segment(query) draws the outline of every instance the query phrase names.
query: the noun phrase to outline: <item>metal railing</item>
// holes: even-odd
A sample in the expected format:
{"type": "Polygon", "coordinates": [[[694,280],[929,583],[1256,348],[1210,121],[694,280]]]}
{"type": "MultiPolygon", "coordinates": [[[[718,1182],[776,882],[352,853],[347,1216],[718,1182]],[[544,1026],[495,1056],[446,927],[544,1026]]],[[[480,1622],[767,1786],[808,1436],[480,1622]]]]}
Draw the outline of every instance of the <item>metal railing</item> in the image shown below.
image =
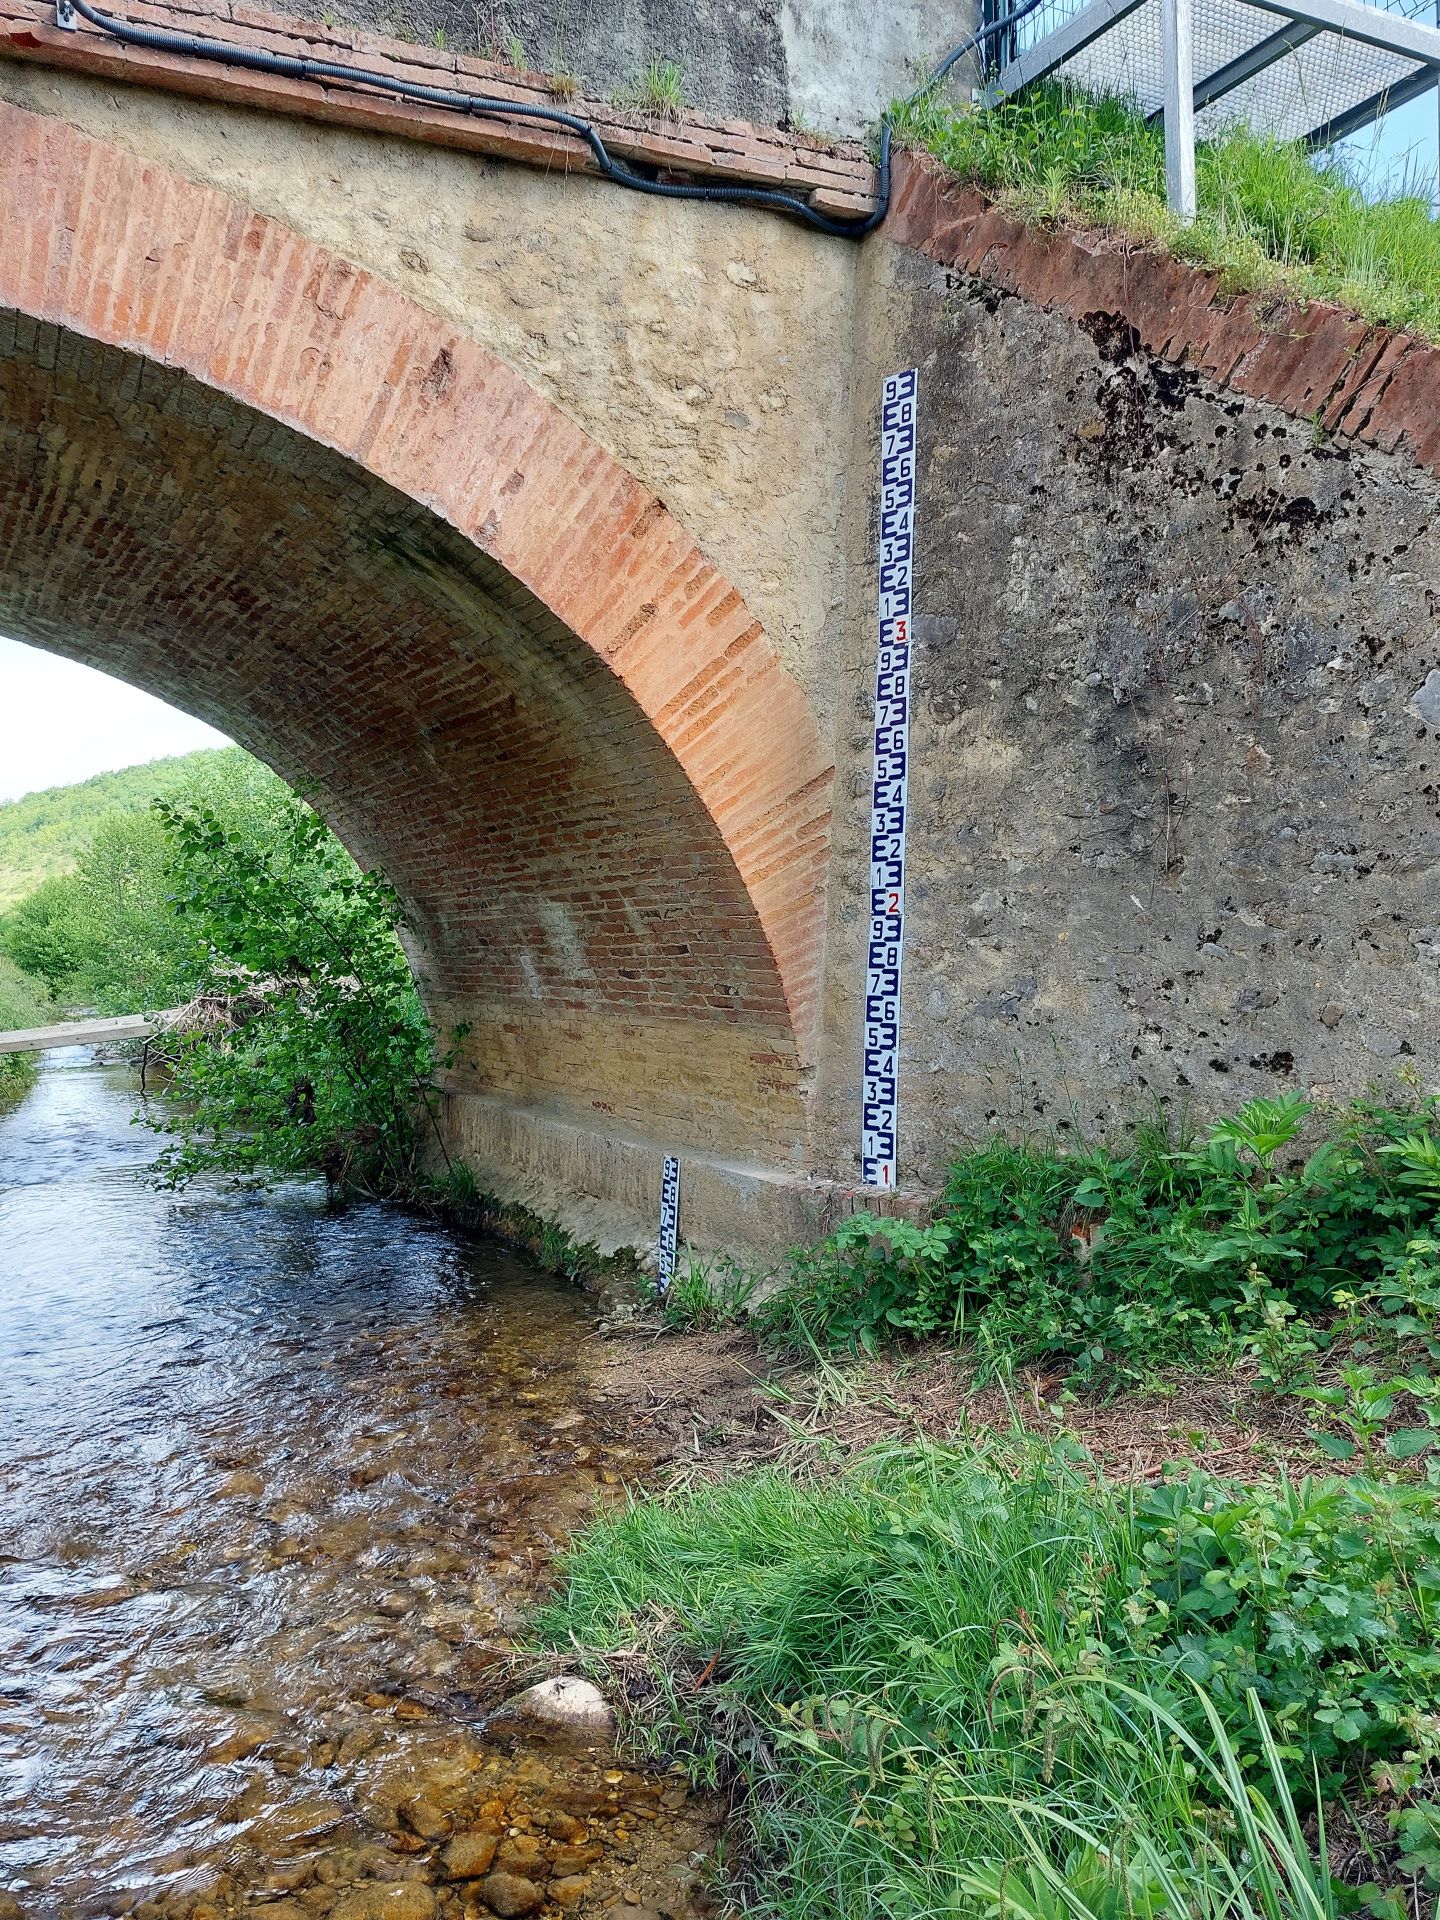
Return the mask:
{"type": "Polygon", "coordinates": [[[990,106],[1047,77],[1067,80],[1089,92],[1127,95],[1166,127],[1167,194],[1173,210],[1186,219],[1194,216],[1194,149],[1197,119],[1204,133],[1238,118],[1260,130],[1323,148],[1382,117],[1386,112],[1437,86],[1440,76],[1440,31],[1433,23],[1437,0],[1045,0],[1022,19],[1011,20],[1018,0],[985,0],[991,58],[978,99],[990,106]]]}

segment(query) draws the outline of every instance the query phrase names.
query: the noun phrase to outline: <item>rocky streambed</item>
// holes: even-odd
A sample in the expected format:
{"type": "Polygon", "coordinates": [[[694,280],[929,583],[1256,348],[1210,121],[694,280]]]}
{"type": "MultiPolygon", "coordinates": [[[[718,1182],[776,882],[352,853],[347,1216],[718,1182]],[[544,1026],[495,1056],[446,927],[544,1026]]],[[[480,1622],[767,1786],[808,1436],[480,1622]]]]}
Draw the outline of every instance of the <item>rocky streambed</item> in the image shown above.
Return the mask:
{"type": "Polygon", "coordinates": [[[689,1794],[684,1777],[624,1763],[599,1728],[564,1733],[492,1711],[510,1676],[510,1636],[572,1529],[677,1445],[673,1421],[638,1419],[585,1297],[496,1251],[379,1207],[331,1215],[308,1190],[263,1199],[203,1190],[164,1196],[142,1178],[152,1141],[129,1124],[135,1088],[117,1068],[51,1066],[0,1133],[0,1920],[131,1914],[142,1920],[367,1920],[527,1914],[699,1915],[721,1809],[689,1794]]]}

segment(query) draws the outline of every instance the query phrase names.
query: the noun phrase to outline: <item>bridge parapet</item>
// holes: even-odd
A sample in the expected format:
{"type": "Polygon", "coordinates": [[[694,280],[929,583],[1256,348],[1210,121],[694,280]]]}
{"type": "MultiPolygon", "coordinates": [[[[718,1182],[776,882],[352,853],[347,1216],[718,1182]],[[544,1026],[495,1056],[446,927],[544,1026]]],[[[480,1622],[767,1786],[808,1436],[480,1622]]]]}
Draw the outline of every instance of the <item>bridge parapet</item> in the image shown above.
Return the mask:
{"type": "MultiPolygon", "coordinates": [[[[579,96],[558,79],[436,47],[222,1],[206,7],[187,0],[137,0],[119,10],[129,23],[178,35],[200,36],[232,46],[238,55],[255,53],[357,65],[389,78],[532,108],[558,109],[593,124],[614,157],[664,178],[782,189],[802,196],[817,211],[842,220],[864,219],[876,206],[874,170],[864,147],[688,109],[664,116],[579,96]]],[[[569,173],[597,170],[588,145],[574,133],[528,118],[475,117],[333,79],[322,83],[123,42],[79,17],[70,31],[57,28],[51,0],[0,0],[0,53],[61,69],[258,110],[403,137],[569,173]]]]}

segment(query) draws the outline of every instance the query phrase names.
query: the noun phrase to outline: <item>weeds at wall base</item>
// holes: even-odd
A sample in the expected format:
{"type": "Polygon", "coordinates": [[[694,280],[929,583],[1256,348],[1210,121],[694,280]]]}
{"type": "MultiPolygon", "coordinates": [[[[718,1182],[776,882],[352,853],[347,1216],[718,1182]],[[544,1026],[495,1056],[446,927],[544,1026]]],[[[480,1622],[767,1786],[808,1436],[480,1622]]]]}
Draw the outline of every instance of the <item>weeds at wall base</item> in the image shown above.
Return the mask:
{"type": "Polygon", "coordinates": [[[526,1255],[543,1271],[564,1277],[588,1290],[654,1288],[635,1249],[623,1248],[606,1255],[593,1242],[578,1243],[564,1228],[517,1203],[505,1202],[479,1188],[468,1168],[458,1161],[443,1175],[431,1175],[418,1182],[411,1197],[414,1204],[461,1231],[491,1237],[526,1255]]]}

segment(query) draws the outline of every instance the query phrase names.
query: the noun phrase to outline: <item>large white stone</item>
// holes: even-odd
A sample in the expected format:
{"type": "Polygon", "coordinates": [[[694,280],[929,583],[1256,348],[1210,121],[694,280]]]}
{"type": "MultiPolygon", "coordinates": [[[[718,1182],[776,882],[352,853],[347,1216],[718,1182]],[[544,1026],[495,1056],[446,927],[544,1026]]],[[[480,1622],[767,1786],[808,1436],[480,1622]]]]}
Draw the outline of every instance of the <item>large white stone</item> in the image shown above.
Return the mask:
{"type": "Polygon", "coordinates": [[[1431,726],[1440,725],[1440,668],[1430,671],[1422,685],[1416,690],[1409,704],[1411,712],[1431,726]]]}
{"type": "Polygon", "coordinates": [[[533,1721],[549,1727],[597,1736],[610,1736],[614,1730],[614,1715],[599,1688],[587,1680],[567,1675],[545,1680],[516,1695],[502,1706],[498,1717],[533,1721]]]}

